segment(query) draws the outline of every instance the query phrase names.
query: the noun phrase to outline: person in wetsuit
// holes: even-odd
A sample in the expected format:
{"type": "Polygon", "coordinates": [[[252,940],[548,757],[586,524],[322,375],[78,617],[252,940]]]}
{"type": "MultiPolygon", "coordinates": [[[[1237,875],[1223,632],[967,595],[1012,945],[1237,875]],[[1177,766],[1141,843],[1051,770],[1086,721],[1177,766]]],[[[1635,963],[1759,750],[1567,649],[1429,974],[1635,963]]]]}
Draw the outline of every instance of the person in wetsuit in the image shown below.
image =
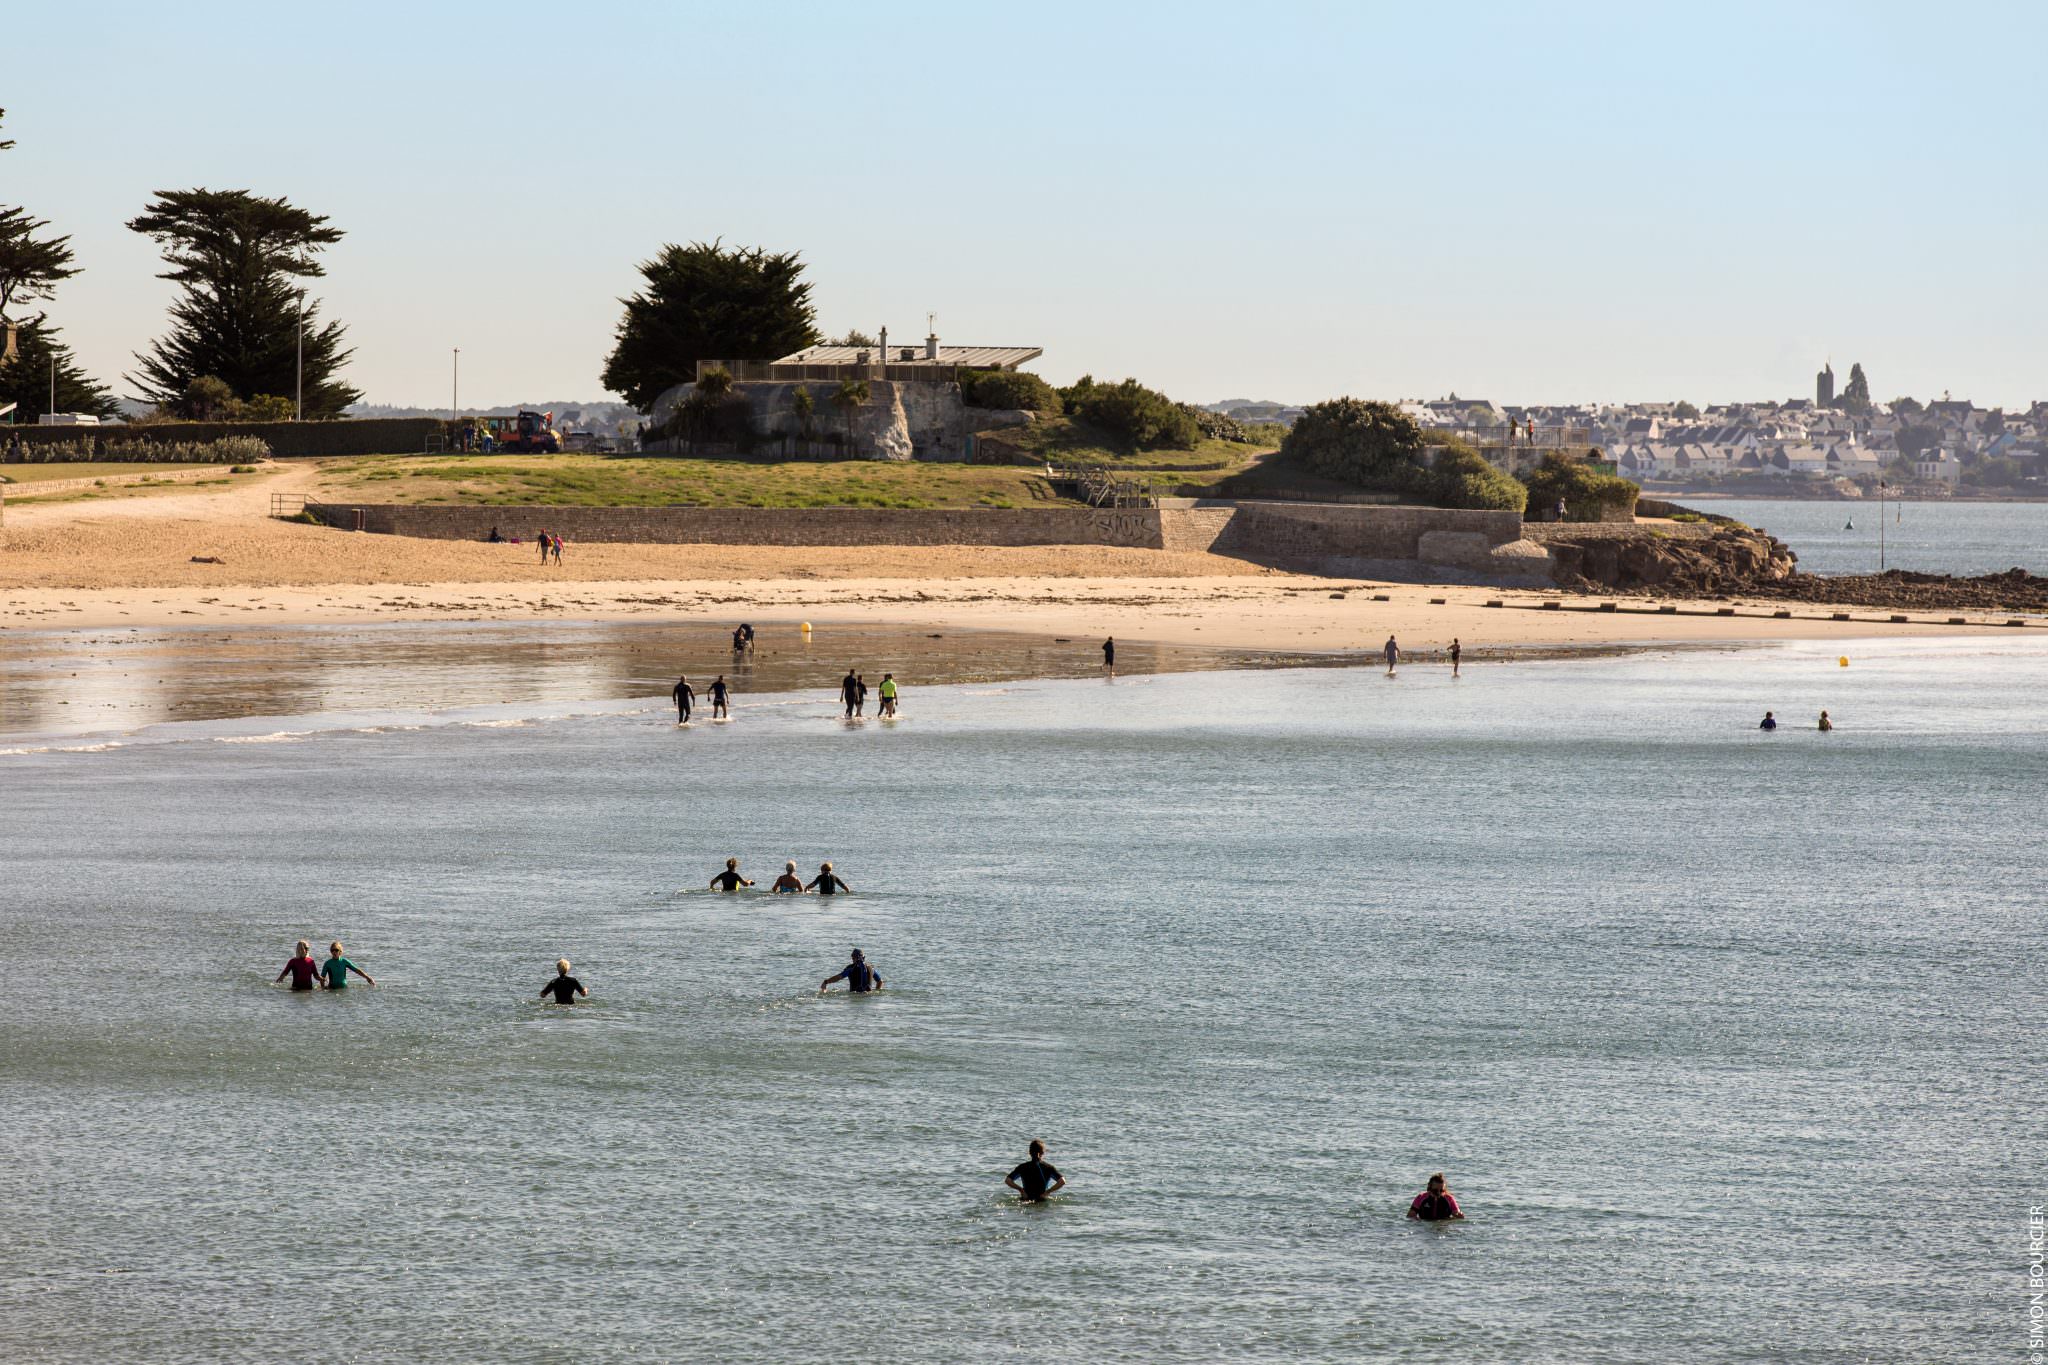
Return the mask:
{"type": "Polygon", "coordinates": [[[309,942],[300,939],[295,946],[295,954],[274,979],[274,983],[283,981],[287,975],[292,976],[292,991],[311,991],[317,988],[319,972],[318,965],[312,955],[309,942]]]}
{"type": "Polygon", "coordinates": [[[1029,1145],[1029,1159],[1015,1168],[1005,1179],[1004,1184],[1018,1193],[1020,1203],[1035,1203],[1044,1201],[1053,1193],[1064,1187],[1066,1181],[1059,1171],[1043,1159],[1045,1150],[1043,1142],[1034,1138],[1029,1145]]]}
{"type": "Polygon", "coordinates": [[[723,675],[718,675],[709,690],[713,711],[713,718],[729,718],[729,688],[723,675]]]}
{"type": "Polygon", "coordinates": [[[347,985],[347,974],[352,971],[370,985],[375,986],[375,980],[344,955],[342,942],[335,941],[330,944],[330,958],[321,964],[321,969],[326,981],[326,989],[333,990],[344,989],[347,985]]]}
{"type": "Polygon", "coordinates": [[[1760,724],[1759,729],[1763,731],[1774,731],[1777,727],[1777,723],[1772,712],[1767,710],[1766,714],[1760,724]]]}
{"type": "Polygon", "coordinates": [[[555,1003],[562,1005],[572,1004],[578,995],[588,997],[588,991],[579,980],[571,975],[571,962],[566,958],[557,961],[557,977],[545,985],[540,994],[541,999],[553,994],[555,1003]]]}
{"type": "Polygon", "coordinates": [[[851,993],[868,993],[882,988],[883,980],[865,960],[861,951],[856,947],[851,954],[851,960],[840,972],[826,979],[820,986],[821,993],[837,980],[845,979],[851,993]]]}
{"type": "Polygon", "coordinates": [[[776,880],[771,889],[772,893],[785,894],[803,894],[805,889],[801,878],[797,873],[795,861],[786,861],[784,873],[776,880]]]}
{"type": "Polygon", "coordinates": [[[726,861],[725,870],[713,877],[710,882],[710,888],[731,892],[736,891],[740,886],[753,887],[756,883],[743,877],[738,870],[738,859],[729,857],[726,861]]]}
{"type": "Polygon", "coordinates": [[[695,696],[694,689],[688,684],[686,676],[682,676],[671,692],[677,706],[679,724],[689,722],[695,696]]]}
{"type": "Polygon", "coordinates": [[[1115,662],[1115,644],[1113,637],[1106,638],[1101,646],[1103,657],[1103,665],[1105,669],[1113,673],[1115,662]]]}
{"type": "Polygon", "coordinates": [[[806,892],[816,889],[821,896],[828,896],[843,892],[851,894],[853,888],[834,873],[833,864],[828,861],[821,864],[820,873],[813,881],[803,888],[806,892]]]}
{"type": "Polygon", "coordinates": [[[1429,1221],[1463,1220],[1465,1217],[1455,1197],[1445,1186],[1445,1176],[1441,1173],[1435,1173],[1429,1177],[1425,1191],[1416,1196],[1406,1214],[1408,1220],[1429,1221]]]}
{"type": "Polygon", "coordinates": [[[736,654],[744,652],[747,641],[744,627],[736,627],[733,632],[732,641],[732,649],[736,654]]]}
{"type": "Polygon", "coordinates": [[[841,688],[845,718],[853,718],[859,701],[861,688],[855,671],[851,669],[842,681],[841,688]]]}
{"type": "Polygon", "coordinates": [[[1383,653],[1387,667],[1387,671],[1390,676],[1395,672],[1399,658],[1399,648],[1395,637],[1390,635],[1383,648],[1383,653]]]}
{"type": "Polygon", "coordinates": [[[1817,729],[1822,732],[1831,732],[1835,727],[1827,711],[1823,710],[1820,714],[1817,729]]]}

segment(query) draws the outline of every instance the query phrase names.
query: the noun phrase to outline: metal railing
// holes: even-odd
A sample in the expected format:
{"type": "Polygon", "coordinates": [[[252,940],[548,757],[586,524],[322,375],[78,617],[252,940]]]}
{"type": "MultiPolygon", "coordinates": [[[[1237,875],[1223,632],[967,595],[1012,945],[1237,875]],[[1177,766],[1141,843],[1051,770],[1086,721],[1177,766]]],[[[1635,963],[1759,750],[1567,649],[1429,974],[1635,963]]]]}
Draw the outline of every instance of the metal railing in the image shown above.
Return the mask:
{"type": "Polygon", "coordinates": [[[1056,488],[1062,485],[1072,486],[1077,498],[1092,507],[1135,508],[1155,508],[1158,504],[1158,497],[1149,478],[1121,476],[1106,467],[1065,464],[1061,465],[1047,464],[1047,476],[1056,488]]]}
{"type": "Polygon", "coordinates": [[[305,495],[274,492],[270,494],[270,506],[269,517],[283,519],[298,516],[304,511],[307,499],[305,495]]]}

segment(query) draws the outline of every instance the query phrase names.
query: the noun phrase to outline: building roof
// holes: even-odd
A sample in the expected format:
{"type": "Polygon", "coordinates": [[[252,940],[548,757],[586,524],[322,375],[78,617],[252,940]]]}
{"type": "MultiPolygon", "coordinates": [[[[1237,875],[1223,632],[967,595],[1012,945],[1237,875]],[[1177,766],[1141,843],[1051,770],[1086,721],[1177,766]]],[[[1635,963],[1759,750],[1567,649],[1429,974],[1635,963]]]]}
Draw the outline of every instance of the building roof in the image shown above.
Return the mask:
{"type": "Polygon", "coordinates": [[[878,347],[860,347],[826,344],[809,347],[773,361],[779,365],[852,365],[865,351],[871,363],[886,363],[892,366],[917,365],[979,369],[1013,369],[1042,355],[1042,347],[996,347],[939,345],[936,359],[927,359],[924,342],[907,344],[891,343],[885,357],[878,347]]]}

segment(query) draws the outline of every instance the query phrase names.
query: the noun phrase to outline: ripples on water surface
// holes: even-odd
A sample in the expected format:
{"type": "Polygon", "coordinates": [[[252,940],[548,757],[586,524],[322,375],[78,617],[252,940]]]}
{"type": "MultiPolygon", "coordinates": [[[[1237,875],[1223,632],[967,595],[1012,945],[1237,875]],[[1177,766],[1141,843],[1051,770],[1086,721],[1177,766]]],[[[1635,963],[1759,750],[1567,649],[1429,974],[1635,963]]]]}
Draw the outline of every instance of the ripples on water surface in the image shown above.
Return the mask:
{"type": "Polygon", "coordinates": [[[815,700],[758,697],[734,725],[675,730],[660,711],[622,707],[513,725],[328,730],[284,720],[155,730],[139,740],[282,734],[281,743],[166,742],[6,757],[0,951],[15,1008],[0,1046],[0,1191],[11,1225],[0,1263],[0,1341],[44,1359],[393,1359],[1207,1359],[1979,1361],[2016,1353],[2024,1332],[2024,1214],[2048,1192],[2023,1142],[2037,1115],[2046,654],[2023,643],[1961,641],[1810,647],[1472,669],[1211,674],[913,690],[901,724],[844,728],[815,700]],[[829,902],[694,893],[730,852],[766,885],[784,858],[834,859],[863,895],[829,902]],[[307,999],[268,985],[296,937],[339,938],[382,985],[307,999]],[[998,1183],[1037,1135],[1073,1184],[1052,1208],[1019,1210],[998,1183]],[[1473,1217],[1451,1228],[1404,1224],[1405,1201],[1441,1168],[1473,1217]],[[858,944],[892,985],[869,1001],[814,995],[858,944]],[[545,1010],[532,999],[562,954],[594,992],[587,1008],[545,1010]],[[1798,727],[1827,705],[1844,728],[1755,733],[1764,706],[1798,727]]]}

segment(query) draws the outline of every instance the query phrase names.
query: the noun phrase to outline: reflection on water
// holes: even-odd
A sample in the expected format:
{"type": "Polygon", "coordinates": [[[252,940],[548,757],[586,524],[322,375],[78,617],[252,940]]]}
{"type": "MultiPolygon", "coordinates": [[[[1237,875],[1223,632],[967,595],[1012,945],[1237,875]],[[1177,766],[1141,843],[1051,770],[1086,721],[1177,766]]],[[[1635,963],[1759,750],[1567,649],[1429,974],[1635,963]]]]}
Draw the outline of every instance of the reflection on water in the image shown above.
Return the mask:
{"type": "MultiPolygon", "coordinates": [[[[665,697],[679,673],[688,673],[699,689],[722,672],[738,694],[816,690],[832,695],[847,668],[859,668],[872,689],[888,671],[904,686],[1091,675],[1101,672],[1100,640],[993,631],[934,632],[898,627],[821,626],[808,639],[793,625],[760,626],[751,652],[731,650],[731,625],[545,622],[541,623],[396,623],[362,627],[195,628],[11,633],[0,639],[0,734],[10,738],[119,731],[171,721],[665,697]]],[[[1338,657],[1133,643],[1118,644],[1117,671],[1130,674],[1342,662],[1338,657]]]]}

